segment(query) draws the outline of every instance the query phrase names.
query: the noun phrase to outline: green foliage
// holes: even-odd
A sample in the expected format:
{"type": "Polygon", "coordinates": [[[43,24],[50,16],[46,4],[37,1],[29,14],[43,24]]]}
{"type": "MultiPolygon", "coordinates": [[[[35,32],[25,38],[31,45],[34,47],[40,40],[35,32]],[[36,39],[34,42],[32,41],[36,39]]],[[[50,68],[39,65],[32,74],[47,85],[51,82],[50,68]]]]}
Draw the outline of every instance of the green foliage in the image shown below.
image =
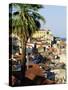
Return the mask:
{"type": "Polygon", "coordinates": [[[40,11],[38,10],[44,7],[42,5],[30,4],[25,4],[13,3],[15,4],[10,4],[10,7],[8,8],[12,8],[12,11],[14,7],[17,11],[17,12],[12,13],[13,11],[11,13],[9,16],[10,16],[9,19],[10,22],[9,23],[13,30],[13,31],[16,30],[18,31],[18,27],[21,27],[21,30],[20,30],[22,33],[22,34],[26,34],[25,35],[26,37],[30,37],[32,34],[33,33],[40,28],[41,24],[40,25],[40,20],[44,22],[45,22],[45,18],[44,20],[43,16],[40,15],[38,11],[40,11]],[[23,33],[23,32],[24,32],[26,33],[23,33]]]}

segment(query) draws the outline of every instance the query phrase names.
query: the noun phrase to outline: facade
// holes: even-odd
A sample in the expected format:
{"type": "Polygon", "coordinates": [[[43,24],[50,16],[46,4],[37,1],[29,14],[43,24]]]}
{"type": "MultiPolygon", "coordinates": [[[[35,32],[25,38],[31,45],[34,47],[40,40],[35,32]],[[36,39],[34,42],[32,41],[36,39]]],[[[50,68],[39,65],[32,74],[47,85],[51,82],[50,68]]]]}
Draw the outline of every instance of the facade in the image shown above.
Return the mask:
{"type": "Polygon", "coordinates": [[[42,44],[51,45],[51,41],[53,41],[53,36],[51,31],[47,29],[45,30],[41,30],[37,31],[33,34],[32,38],[36,39],[38,44],[42,44]]]}

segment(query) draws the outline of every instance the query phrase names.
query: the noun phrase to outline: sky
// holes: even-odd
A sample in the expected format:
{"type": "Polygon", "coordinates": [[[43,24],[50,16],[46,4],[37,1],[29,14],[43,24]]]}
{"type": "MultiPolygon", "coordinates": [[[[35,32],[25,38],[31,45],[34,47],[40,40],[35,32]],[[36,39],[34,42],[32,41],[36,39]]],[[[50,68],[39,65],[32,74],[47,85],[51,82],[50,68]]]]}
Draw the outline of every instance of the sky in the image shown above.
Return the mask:
{"type": "Polygon", "coordinates": [[[46,22],[44,25],[41,21],[41,28],[44,29],[46,28],[52,31],[53,35],[59,37],[66,38],[66,7],[64,6],[57,6],[51,5],[47,5],[45,6],[43,7],[45,8],[40,9],[39,12],[43,17],[44,15],[44,17],[46,21],[46,22]]]}
{"type": "MultiPolygon", "coordinates": [[[[44,18],[45,18],[46,22],[45,24],[41,22],[41,27],[42,29],[46,29],[46,28],[52,31],[53,35],[57,37],[67,38],[66,37],[66,7],[65,6],[61,6],[49,5],[45,5],[44,8],[40,9],[39,12],[44,18]]],[[[13,8],[13,12],[17,11],[15,10],[17,9],[13,8]]],[[[11,10],[10,9],[10,11],[11,11],[11,10]]]]}

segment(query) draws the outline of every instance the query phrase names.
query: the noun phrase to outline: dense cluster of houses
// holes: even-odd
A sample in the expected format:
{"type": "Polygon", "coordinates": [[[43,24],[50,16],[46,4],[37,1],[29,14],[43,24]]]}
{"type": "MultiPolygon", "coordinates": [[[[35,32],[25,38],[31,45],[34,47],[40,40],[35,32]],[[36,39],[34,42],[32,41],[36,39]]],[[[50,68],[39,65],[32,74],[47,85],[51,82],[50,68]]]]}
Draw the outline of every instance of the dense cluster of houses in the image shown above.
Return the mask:
{"type": "MultiPolygon", "coordinates": [[[[32,82],[33,84],[33,80],[35,77],[36,76],[41,77],[39,76],[44,77],[42,76],[46,77],[41,79],[43,79],[43,81],[40,80],[40,77],[39,79],[41,82],[34,81],[38,83],[36,84],[46,84],[65,83],[65,77],[66,79],[64,71],[66,68],[66,61],[65,63],[66,55],[65,57],[66,53],[66,41],[61,39],[61,38],[53,36],[52,32],[50,30],[46,29],[47,30],[43,30],[37,31],[33,34],[31,39],[29,38],[27,43],[26,44],[26,67],[27,67],[26,71],[26,75],[25,76],[30,80],[24,80],[29,83],[30,81],[30,86],[32,82]],[[60,75],[60,69],[63,69],[62,73],[63,71],[62,75],[60,75]],[[63,57],[62,59],[62,55],[63,53],[63,57]],[[65,60],[60,60],[63,59],[65,60]],[[59,76],[63,76],[61,77],[60,77],[59,76]],[[58,79],[58,77],[60,78],[58,79]]],[[[20,62],[22,58],[21,55],[22,53],[21,42],[20,38],[16,35],[12,33],[13,34],[9,37],[12,37],[12,56],[11,60],[13,61],[12,70],[15,71],[21,71],[21,62],[20,62]]]]}

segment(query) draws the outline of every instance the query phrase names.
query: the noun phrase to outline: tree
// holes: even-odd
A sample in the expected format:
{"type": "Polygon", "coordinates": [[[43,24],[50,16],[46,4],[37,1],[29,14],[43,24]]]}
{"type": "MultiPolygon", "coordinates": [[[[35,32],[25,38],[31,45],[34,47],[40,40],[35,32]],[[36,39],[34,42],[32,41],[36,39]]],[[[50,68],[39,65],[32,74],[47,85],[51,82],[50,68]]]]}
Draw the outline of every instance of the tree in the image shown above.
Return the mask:
{"type": "Polygon", "coordinates": [[[38,11],[40,11],[38,10],[44,7],[42,5],[38,5],[32,4],[34,5],[30,4],[25,4],[13,3],[15,4],[10,4],[9,9],[10,7],[9,11],[10,9],[9,20],[9,25],[10,33],[13,32],[17,34],[18,34],[21,39],[22,47],[22,53],[23,57],[22,58],[22,62],[25,62],[26,50],[26,45],[28,38],[30,38],[34,32],[40,29],[41,23],[40,25],[40,20],[44,22],[45,22],[45,18],[44,20],[43,16],[40,15],[38,11]],[[17,10],[15,11],[17,12],[13,12],[13,9],[17,10]]]}
{"type": "Polygon", "coordinates": [[[34,5],[28,4],[30,5],[26,4],[12,4],[11,3],[10,8],[14,8],[17,9],[17,12],[15,12],[11,15],[10,20],[12,20],[12,28],[13,32],[17,33],[21,33],[19,35],[21,36],[23,43],[22,41],[23,47],[23,49],[29,37],[31,37],[31,36],[35,31],[39,29],[41,24],[40,25],[40,20],[44,21],[45,23],[45,19],[38,13],[39,9],[43,8],[43,6],[42,5],[38,5],[32,4],[34,5]]]}

